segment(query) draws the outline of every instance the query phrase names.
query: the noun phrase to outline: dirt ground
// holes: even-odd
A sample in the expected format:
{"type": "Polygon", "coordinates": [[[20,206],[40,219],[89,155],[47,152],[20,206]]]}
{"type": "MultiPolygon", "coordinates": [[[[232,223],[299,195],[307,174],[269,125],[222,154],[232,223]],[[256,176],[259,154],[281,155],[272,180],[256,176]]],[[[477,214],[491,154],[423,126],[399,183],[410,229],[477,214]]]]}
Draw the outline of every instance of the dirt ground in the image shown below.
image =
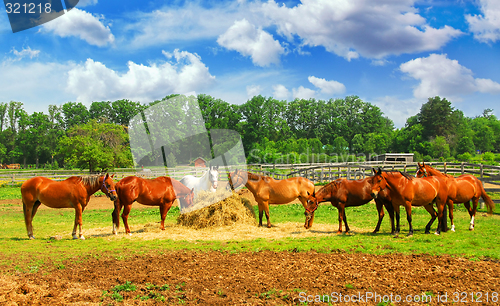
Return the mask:
{"type": "MultiPolygon", "coordinates": [[[[373,305],[498,305],[500,301],[500,261],[474,261],[446,256],[412,255],[384,255],[350,254],[342,252],[325,254],[313,252],[276,252],[268,251],[237,253],[219,252],[172,251],[141,255],[132,255],[125,252],[119,258],[103,255],[98,258],[90,257],[76,261],[68,260],[57,265],[51,270],[40,270],[35,273],[14,272],[0,275],[0,305],[164,305],[168,304],[231,305],[295,305],[305,303],[316,305],[373,305]]],[[[112,209],[112,203],[106,197],[93,197],[86,209],[112,209]]],[[[267,229],[262,232],[283,231],[284,225],[275,229],[267,229]]],[[[252,196],[243,191],[243,196],[253,200],[252,196]]],[[[101,236],[97,231],[89,235],[101,236]]],[[[138,233],[144,230],[132,231],[138,233]]]]}
{"type": "Polygon", "coordinates": [[[5,305],[154,305],[177,304],[222,305],[288,305],[317,301],[309,304],[327,305],[328,300],[334,305],[387,305],[378,302],[393,301],[392,305],[445,305],[460,300],[469,305],[498,305],[498,295],[500,291],[500,263],[488,261],[475,262],[446,256],[436,257],[421,255],[406,256],[398,255],[375,256],[363,254],[299,252],[270,252],[242,253],[175,251],[162,254],[135,256],[127,259],[105,258],[91,258],[78,263],[64,262],[64,268],[51,271],[39,271],[33,274],[0,275],[0,304],[5,305]],[[134,291],[118,290],[127,288],[134,291]]]}

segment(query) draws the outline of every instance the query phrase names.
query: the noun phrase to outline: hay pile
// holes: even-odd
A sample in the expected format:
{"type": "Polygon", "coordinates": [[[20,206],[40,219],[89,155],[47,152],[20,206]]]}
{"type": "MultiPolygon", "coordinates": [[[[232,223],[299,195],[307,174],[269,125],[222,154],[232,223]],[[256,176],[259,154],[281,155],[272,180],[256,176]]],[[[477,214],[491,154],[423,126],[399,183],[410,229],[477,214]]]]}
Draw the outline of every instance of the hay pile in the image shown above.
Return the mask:
{"type": "Polygon", "coordinates": [[[177,224],[197,229],[212,227],[218,227],[230,225],[237,223],[256,224],[256,217],[250,201],[241,197],[235,193],[216,192],[216,193],[200,191],[196,197],[194,205],[188,209],[191,211],[180,214],[177,220],[177,224]]]}

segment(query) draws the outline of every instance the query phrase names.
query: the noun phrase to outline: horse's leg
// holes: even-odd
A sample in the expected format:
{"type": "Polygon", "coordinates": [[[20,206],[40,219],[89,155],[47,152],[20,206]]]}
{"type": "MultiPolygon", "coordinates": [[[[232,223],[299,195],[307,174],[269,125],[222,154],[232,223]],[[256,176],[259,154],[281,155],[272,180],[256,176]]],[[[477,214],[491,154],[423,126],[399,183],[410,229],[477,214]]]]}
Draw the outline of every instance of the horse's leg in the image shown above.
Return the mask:
{"type": "Polygon", "coordinates": [[[264,201],[263,203],[265,215],[266,215],[267,223],[267,228],[271,228],[272,225],[271,225],[269,209],[269,203],[268,201],[264,201]]]}
{"type": "Polygon", "coordinates": [[[455,232],[455,227],[453,219],[453,213],[454,205],[453,201],[449,200],[447,202],[449,212],[449,216],[451,224],[451,231],[455,232]]]}
{"type": "Polygon", "coordinates": [[[346,234],[349,233],[350,229],[348,225],[345,211],[345,206],[343,209],[343,217],[345,225],[346,230],[346,234]]]}
{"type": "Polygon", "coordinates": [[[475,216],[477,209],[479,198],[472,198],[472,204],[473,202],[471,213],[470,211],[471,219],[469,229],[472,230],[474,230],[474,222],[475,216]]]}
{"type": "Polygon", "coordinates": [[[166,218],[166,216],[173,203],[173,200],[172,202],[166,203],[164,203],[160,205],[161,223],[160,229],[163,230],[165,229],[164,224],[164,222],[166,218]]]}
{"type": "Polygon", "coordinates": [[[425,228],[425,234],[429,234],[430,233],[430,229],[433,223],[437,217],[438,215],[432,204],[432,203],[425,206],[424,207],[429,213],[431,215],[431,219],[430,220],[427,224],[425,228]]]}
{"type": "Polygon", "coordinates": [[[128,203],[123,205],[122,219],[123,221],[126,233],[127,234],[131,235],[130,230],[128,224],[128,217],[131,209],[132,203],[128,204],[128,203]]]}
{"type": "Polygon", "coordinates": [[[116,235],[118,231],[120,223],[119,219],[120,219],[119,215],[122,207],[121,206],[119,199],[118,197],[114,202],[114,209],[112,213],[113,227],[113,234],[115,234],[116,235]]]}
{"type": "Polygon", "coordinates": [[[409,231],[407,236],[409,237],[413,235],[413,231],[412,220],[411,212],[412,206],[411,208],[411,203],[407,202],[405,203],[405,207],[407,215],[407,220],[409,224],[409,231]]]}
{"type": "Polygon", "coordinates": [[[385,201],[384,204],[384,206],[389,214],[390,218],[391,228],[391,234],[394,234],[396,230],[395,228],[394,213],[394,208],[391,202],[385,201]]]}
{"type": "Polygon", "coordinates": [[[82,234],[82,212],[83,212],[81,204],[77,204],[75,207],[75,218],[73,231],[72,233],[73,239],[80,239],[84,240],[85,238],[82,234]],[[77,237],[76,233],[77,225],[79,228],[79,234],[77,237]]]}
{"type": "Polygon", "coordinates": [[[23,198],[23,208],[25,223],[28,237],[30,238],[28,239],[35,239],[35,237],[33,235],[32,216],[34,214],[32,213],[33,209],[33,204],[27,201],[25,201],[23,198]],[[26,202],[27,202],[29,203],[27,204],[26,202]]]}
{"type": "Polygon", "coordinates": [[[342,232],[342,222],[344,215],[344,207],[342,203],[339,203],[338,207],[338,214],[339,228],[337,232],[337,234],[343,233],[342,232]]]}
{"type": "Polygon", "coordinates": [[[262,223],[264,210],[263,208],[263,204],[260,202],[258,202],[259,216],[259,227],[262,227],[263,225],[262,223]]]}
{"type": "Polygon", "coordinates": [[[393,210],[395,211],[396,223],[396,229],[394,233],[397,236],[400,232],[400,207],[398,204],[397,209],[393,210]]]}
{"type": "Polygon", "coordinates": [[[373,232],[373,233],[377,233],[380,229],[381,223],[383,219],[385,214],[383,208],[383,203],[379,200],[375,200],[377,210],[378,214],[378,221],[376,227],[373,232]]]}

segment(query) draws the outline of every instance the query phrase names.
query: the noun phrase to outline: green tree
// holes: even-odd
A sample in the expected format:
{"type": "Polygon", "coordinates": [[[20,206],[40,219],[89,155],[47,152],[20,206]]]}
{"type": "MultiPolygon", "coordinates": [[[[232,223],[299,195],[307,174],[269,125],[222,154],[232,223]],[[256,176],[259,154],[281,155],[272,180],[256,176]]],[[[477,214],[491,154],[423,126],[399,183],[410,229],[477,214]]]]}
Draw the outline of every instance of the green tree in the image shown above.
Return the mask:
{"type": "Polygon", "coordinates": [[[111,105],[112,110],[111,115],[112,122],[120,125],[127,126],[129,125],[130,120],[144,108],[139,102],[130,101],[126,99],[114,101],[111,105]]]}
{"type": "Polygon", "coordinates": [[[64,158],[64,162],[82,169],[89,169],[90,172],[101,171],[118,167],[128,167],[132,166],[132,160],[128,143],[128,136],[123,127],[114,124],[106,123],[100,123],[95,120],[91,120],[87,124],[77,125],[67,131],[67,135],[62,138],[59,143],[59,152],[64,158]]]}
{"type": "Polygon", "coordinates": [[[443,136],[438,136],[430,142],[431,146],[430,145],[431,155],[434,158],[448,158],[450,155],[450,149],[448,144],[446,140],[443,136]]]}
{"type": "Polygon", "coordinates": [[[86,124],[90,117],[89,111],[87,109],[81,102],[77,103],[73,102],[68,102],[62,105],[62,113],[64,114],[64,118],[65,128],[68,129],[76,125],[86,124]]]}

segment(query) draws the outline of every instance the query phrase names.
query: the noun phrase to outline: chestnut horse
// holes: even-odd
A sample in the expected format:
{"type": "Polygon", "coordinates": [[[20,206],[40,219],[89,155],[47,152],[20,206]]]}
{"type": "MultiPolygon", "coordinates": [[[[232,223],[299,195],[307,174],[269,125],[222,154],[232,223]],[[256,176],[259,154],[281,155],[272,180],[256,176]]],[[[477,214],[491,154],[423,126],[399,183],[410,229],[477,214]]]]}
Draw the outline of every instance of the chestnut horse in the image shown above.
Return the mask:
{"type": "Polygon", "coordinates": [[[464,174],[455,178],[454,176],[441,173],[440,171],[428,165],[418,163],[417,177],[436,176],[447,177],[448,189],[448,197],[447,202],[449,210],[449,214],[451,221],[451,230],[455,232],[455,227],[453,221],[453,203],[464,203],[464,205],[468,211],[471,219],[469,229],[474,230],[474,221],[479,199],[481,197],[488,207],[488,213],[492,214],[495,204],[485,192],[482,182],[474,176],[469,174],[464,174]],[[471,199],[473,204],[471,209],[470,203],[471,199]]]}
{"type": "MultiPolygon", "coordinates": [[[[372,194],[372,186],[373,176],[360,180],[356,180],[338,179],[324,186],[316,192],[308,196],[306,212],[306,221],[317,208],[320,202],[330,201],[332,205],[338,209],[339,228],[337,233],[342,233],[342,221],[345,222],[346,233],[350,231],[347,221],[345,211],[345,207],[354,207],[363,205],[373,200],[372,194]]],[[[388,189],[382,189],[375,201],[379,217],[377,225],[373,233],[378,232],[383,218],[385,214],[383,208],[385,206],[390,216],[391,226],[393,235],[395,233],[394,218],[394,212],[391,201],[390,192],[388,189]]],[[[373,168],[374,174],[377,173],[373,168]]]]}
{"type": "Polygon", "coordinates": [[[388,172],[380,170],[374,176],[372,191],[372,195],[375,199],[379,196],[380,191],[387,187],[391,194],[393,206],[396,214],[397,225],[396,233],[399,233],[399,214],[401,204],[406,208],[407,218],[409,225],[409,231],[408,236],[413,236],[413,231],[411,211],[412,206],[424,206],[426,210],[430,213],[432,217],[425,228],[425,233],[429,233],[433,222],[438,216],[438,227],[435,234],[439,235],[441,231],[441,225],[444,209],[448,196],[447,177],[432,177],[416,178],[405,173],[397,172],[388,172]],[[432,203],[436,203],[438,209],[437,216],[432,203]]]}
{"type": "Polygon", "coordinates": [[[43,177],[36,177],[29,179],[22,184],[21,189],[24,215],[26,227],[29,239],[34,239],[32,221],[39,207],[42,203],[51,208],[75,208],[75,220],[72,235],[74,239],[85,239],[82,233],[82,214],[90,199],[91,195],[100,190],[114,202],[117,196],[115,189],[115,185],[112,179],[114,175],[111,176],[107,175],[81,176],[73,176],[63,181],[56,181],[43,177]],[[77,224],[79,227],[79,236],[76,235],[77,224]]]}
{"type": "Polygon", "coordinates": [[[166,215],[177,197],[182,203],[183,207],[188,207],[192,205],[194,196],[193,189],[188,188],[178,181],[170,177],[164,176],[158,177],[154,179],[146,179],[134,176],[128,176],[119,181],[116,185],[116,190],[118,197],[115,201],[114,205],[114,209],[112,213],[113,225],[113,234],[117,234],[119,227],[119,215],[123,206],[122,218],[124,223],[126,233],[130,235],[130,230],[128,224],[128,218],[132,204],[136,201],[141,204],[151,206],[159,206],[161,218],[161,230],[165,230],[164,223],[166,215]]]}
{"type": "MultiPolygon", "coordinates": [[[[315,189],[314,184],[306,178],[302,177],[294,177],[282,180],[276,180],[270,177],[262,176],[245,171],[241,171],[237,169],[232,173],[228,174],[229,184],[232,189],[236,188],[244,184],[253,195],[258,204],[259,212],[259,226],[262,226],[263,213],[265,212],[267,221],[267,227],[270,228],[271,226],[269,211],[269,204],[286,204],[298,198],[305,209],[308,194],[313,193],[315,189]]],[[[314,215],[303,225],[307,229],[311,227],[313,223],[314,215]]]]}

